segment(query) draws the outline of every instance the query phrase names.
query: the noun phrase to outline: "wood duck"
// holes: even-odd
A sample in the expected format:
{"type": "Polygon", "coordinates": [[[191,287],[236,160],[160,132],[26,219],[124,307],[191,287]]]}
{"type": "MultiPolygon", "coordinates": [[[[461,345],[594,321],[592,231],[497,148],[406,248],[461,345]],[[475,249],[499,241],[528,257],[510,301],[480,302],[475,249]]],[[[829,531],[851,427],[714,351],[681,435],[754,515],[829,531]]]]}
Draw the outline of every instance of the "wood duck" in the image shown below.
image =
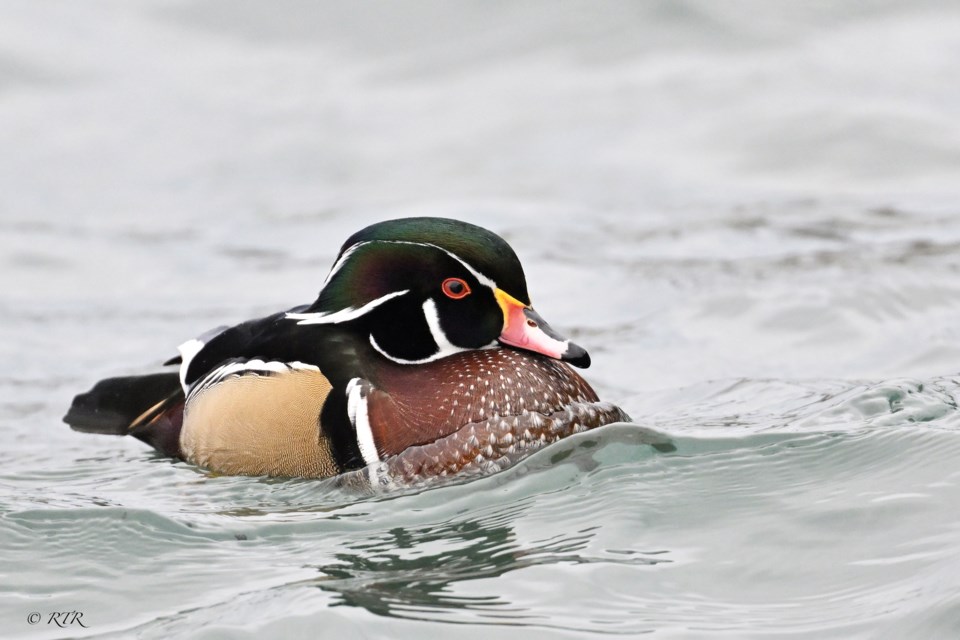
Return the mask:
{"type": "Polygon", "coordinates": [[[164,364],[179,366],[177,371],[104,380],[76,398],[64,419],[75,431],[134,436],[161,452],[222,474],[325,478],[356,469],[375,469],[379,475],[401,481],[473,471],[490,472],[503,468],[532,450],[576,432],[629,418],[619,407],[600,401],[594,391],[569,365],[589,367],[589,353],[557,333],[532,309],[521,264],[511,247],[495,233],[471,224],[443,218],[409,218],[377,223],[358,232],[345,241],[314,303],[209,332],[178,347],[180,355],[164,364]]]}

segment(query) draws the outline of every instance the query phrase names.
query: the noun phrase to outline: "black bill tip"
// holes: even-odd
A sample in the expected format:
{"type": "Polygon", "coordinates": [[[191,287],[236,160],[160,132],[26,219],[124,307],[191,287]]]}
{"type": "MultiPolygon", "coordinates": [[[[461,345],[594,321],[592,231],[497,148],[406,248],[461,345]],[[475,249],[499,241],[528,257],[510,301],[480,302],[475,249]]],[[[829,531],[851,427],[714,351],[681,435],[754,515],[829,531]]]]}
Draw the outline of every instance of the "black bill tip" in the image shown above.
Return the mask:
{"type": "Polygon", "coordinates": [[[579,368],[587,368],[591,365],[591,360],[588,352],[583,348],[571,342],[568,346],[566,350],[561,356],[561,360],[579,368]]]}

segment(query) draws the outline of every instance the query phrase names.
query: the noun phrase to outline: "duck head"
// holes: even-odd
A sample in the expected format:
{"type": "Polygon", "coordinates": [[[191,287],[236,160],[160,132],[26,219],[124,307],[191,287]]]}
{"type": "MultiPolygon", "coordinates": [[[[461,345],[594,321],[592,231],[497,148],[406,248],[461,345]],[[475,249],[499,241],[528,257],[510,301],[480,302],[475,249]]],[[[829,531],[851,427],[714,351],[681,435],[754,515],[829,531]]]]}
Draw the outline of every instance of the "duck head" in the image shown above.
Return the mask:
{"type": "Polygon", "coordinates": [[[386,221],[369,226],[350,237],[343,246],[315,302],[303,312],[286,314],[300,324],[340,324],[368,334],[371,346],[384,357],[401,364],[418,364],[433,361],[458,352],[502,345],[536,352],[585,368],[591,363],[588,353],[553,330],[531,306],[522,266],[512,248],[499,236],[476,225],[450,219],[421,217],[386,221]]]}

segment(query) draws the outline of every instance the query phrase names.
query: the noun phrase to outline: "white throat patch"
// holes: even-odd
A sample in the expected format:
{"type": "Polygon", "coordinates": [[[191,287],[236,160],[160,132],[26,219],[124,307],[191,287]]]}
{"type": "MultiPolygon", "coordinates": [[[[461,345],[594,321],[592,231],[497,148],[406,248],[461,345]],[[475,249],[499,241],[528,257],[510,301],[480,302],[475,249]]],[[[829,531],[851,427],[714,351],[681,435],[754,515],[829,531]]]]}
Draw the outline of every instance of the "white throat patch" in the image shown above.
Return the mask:
{"type": "Polygon", "coordinates": [[[459,347],[451,343],[441,327],[436,304],[432,299],[427,299],[422,306],[424,317],[432,337],[438,348],[435,353],[422,359],[410,360],[396,357],[386,352],[376,341],[372,333],[369,339],[372,347],[379,353],[388,359],[399,364],[425,364],[456,353],[470,350],[469,348],[459,347]]]}

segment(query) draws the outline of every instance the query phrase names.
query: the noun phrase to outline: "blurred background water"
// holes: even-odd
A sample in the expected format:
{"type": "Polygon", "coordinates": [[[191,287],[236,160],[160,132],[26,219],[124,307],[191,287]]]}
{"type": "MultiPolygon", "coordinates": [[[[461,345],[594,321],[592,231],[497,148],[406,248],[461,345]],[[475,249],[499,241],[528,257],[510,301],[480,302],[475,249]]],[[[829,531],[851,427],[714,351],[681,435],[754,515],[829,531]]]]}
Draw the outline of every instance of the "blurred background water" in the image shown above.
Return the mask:
{"type": "Polygon", "coordinates": [[[451,632],[463,638],[633,636],[957,637],[960,633],[960,423],[960,252],[960,6],[947,0],[776,3],[743,1],[373,3],[229,0],[4,1],[0,7],[0,354],[0,430],[0,614],[4,637],[412,637],[451,632]],[[538,311],[592,351],[589,378],[603,398],[620,402],[637,423],[606,428],[553,445],[506,472],[472,482],[378,497],[354,496],[324,482],[219,477],[152,455],[140,442],[75,434],[59,421],[71,398],[101,377],[148,370],[198,332],[312,299],[343,239],[369,222],[406,215],[445,215],[479,223],[507,237],[522,258],[538,311]],[[54,611],[80,611],[86,627],[47,624],[54,611]],[[676,452],[658,451],[644,427],[672,440],[676,452]]]}

